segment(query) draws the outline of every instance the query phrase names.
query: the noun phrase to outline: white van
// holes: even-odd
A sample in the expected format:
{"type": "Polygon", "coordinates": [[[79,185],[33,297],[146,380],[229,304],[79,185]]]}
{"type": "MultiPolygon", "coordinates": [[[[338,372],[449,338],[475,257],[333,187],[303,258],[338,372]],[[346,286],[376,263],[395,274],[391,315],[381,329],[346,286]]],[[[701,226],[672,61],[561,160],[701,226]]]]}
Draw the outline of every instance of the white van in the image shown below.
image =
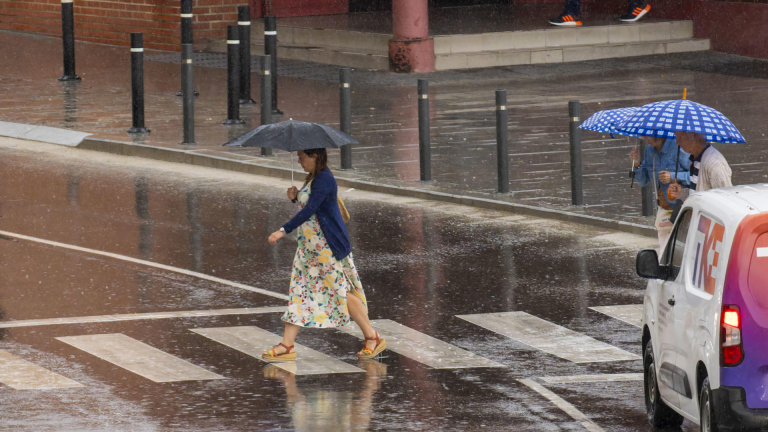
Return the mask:
{"type": "Polygon", "coordinates": [[[684,418],[701,425],[701,431],[768,430],[768,184],[725,188],[695,194],[686,200],[660,260],[655,250],[643,250],[638,253],[636,264],[638,275],[649,280],[644,299],[642,341],[643,347],[645,398],[649,422],[656,427],[672,427],[680,425],[684,418]]]}

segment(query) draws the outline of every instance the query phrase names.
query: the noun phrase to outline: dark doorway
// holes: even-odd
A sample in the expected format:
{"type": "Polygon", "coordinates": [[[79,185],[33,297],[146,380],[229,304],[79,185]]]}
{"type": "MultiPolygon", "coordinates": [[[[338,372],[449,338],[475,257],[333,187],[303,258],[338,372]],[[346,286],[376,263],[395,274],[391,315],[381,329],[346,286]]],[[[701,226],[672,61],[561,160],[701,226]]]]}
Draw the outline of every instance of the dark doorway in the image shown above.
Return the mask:
{"type": "Polygon", "coordinates": [[[358,12],[391,11],[392,4],[392,0],[349,0],[349,12],[353,13],[358,12]]]}
{"type": "MultiPolygon", "coordinates": [[[[359,12],[386,11],[391,10],[392,0],[349,0],[349,12],[359,12]]],[[[429,7],[445,7],[470,6],[501,4],[509,4],[513,0],[429,0],[429,7]]]]}
{"type": "Polygon", "coordinates": [[[505,4],[510,3],[510,0],[429,0],[430,7],[445,7],[468,6],[486,5],[499,4],[505,4]]]}

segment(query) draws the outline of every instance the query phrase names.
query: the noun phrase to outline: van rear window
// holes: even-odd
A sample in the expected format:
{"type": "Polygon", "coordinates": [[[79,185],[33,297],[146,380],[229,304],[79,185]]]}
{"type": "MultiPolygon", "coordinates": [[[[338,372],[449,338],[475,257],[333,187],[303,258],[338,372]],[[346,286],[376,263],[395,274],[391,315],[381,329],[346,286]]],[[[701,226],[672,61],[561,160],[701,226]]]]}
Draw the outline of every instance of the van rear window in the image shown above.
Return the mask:
{"type": "Polygon", "coordinates": [[[768,233],[764,233],[758,237],[750,263],[748,283],[750,291],[755,301],[761,309],[768,310],[768,233]]]}

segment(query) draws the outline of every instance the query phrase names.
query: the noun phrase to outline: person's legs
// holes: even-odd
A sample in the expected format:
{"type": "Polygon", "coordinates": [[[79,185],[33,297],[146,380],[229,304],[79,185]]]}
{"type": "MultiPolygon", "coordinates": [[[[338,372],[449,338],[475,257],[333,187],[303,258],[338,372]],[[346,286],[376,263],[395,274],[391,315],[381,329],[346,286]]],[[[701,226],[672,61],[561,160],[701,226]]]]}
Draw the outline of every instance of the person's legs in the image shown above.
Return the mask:
{"type": "MultiPolygon", "coordinates": [[[[290,347],[294,345],[296,337],[300,328],[300,326],[294,324],[286,323],[285,325],[283,341],[282,339],[281,343],[287,347],[290,347]]],[[[278,355],[286,353],[286,348],[282,347],[284,346],[277,345],[274,349],[276,355],[278,355]]],[[[263,355],[267,355],[269,350],[263,351],[263,355]]],[[[292,348],[291,352],[295,351],[292,348]]]]}
{"type": "Polygon", "coordinates": [[[580,10],[581,0],[566,0],[565,5],[564,12],[559,16],[548,21],[550,24],[560,26],[578,26],[582,25],[581,21],[577,20],[580,14],[580,10]]]}
{"type": "MultiPolygon", "coordinates": [[[[360,298],[350,292],[347,296],[347,303],[349,314],[362,331],[366,338],[372,338],[376,337],[376,332],[371,325],[367,313],[366,308],[360,299],[360,298]]],[[[376,342],[370,340],[365,342],[365,347],[373,350],[376,346],[376,342]]]]}
{"type": "Polygon", "coordinates": [[[580,14],[580,10],[581,0],[566,0],[564,12],[572,15],[577,18],[580,14]]]}

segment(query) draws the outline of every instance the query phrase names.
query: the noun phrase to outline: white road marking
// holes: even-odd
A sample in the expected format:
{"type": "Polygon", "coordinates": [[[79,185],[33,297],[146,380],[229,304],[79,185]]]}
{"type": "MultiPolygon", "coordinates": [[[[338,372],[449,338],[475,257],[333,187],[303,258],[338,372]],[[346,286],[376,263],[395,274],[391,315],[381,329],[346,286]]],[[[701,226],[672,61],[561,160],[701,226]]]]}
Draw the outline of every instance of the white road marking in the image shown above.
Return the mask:
{"type": "Polygon", "coordinates": [[[0,328],[11,328],[54,325],[79,324],[142,320],[216,316],[259,314],[285,312],[285,306],[277,306],[275,307],[246,308],[188,311],[180,311],[126,314],[57,318],[26,320],[18,320],[14,321],[0,322],[0,328]]]}
{"type": "Polygon", "coordinates": [[[756,251],[757,257],[768,257],[768,247],[760,247],[755,249],[757,250],[756,251]]]}
{"type": "Polygon", "coordinates": [[[16,390],[37,390],[46,389],[77,388],[84,387],[82,384],[50,371],[9,353],[4,351],[0,351],[0,383],[4,384],[16,390]]]}
{"type": "Polygon", "coordinates": [[[643,373],[626,373],[624,374],[610,374],[588,375],[560,376],[555,376],[541,377],[540,379],[549,384],[585,383],[602,382],[640,381],[643,381],[643,373]]]}
{"type": "Polygon", "coordinates": [[[150,380],[156,382],[171,382],[197,380],[217,380],[226,378],[211,372],[122,334],[98,334],[81,336],[57,337],[56,339],[116,365],[150,380]]]}
{"type": "Polygon", "coordinates": [[[458,317],[484,328],[498,333],[545,352],[576,363],[607,362],[614,361],[637,360],[641,357],[605,343],[523,312],[506,312],[485,314],[463,315],[458,317]]]}
{"type": "Polygon", "coordinates": [[[0,235],[9,237],[48,245],[111,258],[156,268],[186,275],[253,292],[285,300],[289,299],[288,295],[281,294],[235,282],[184,269],[121,255],[67,244],[28,236],[4,231],[0,231],[0,235]]]}
{"type": "MultiPolygon", "coordinates": [[[[282,337],[262,329],[251,326],[240,326],[236,327],[208,328],[190,329],[194,332],[241,352],[261,360],[263,350],[268,349],[281,342],[282,337]]],[[[295,343],[295,349],[297,353],[297,360],[293,362],[273,363],[274,366],[297,375],[311,375],[345,373],[361,373],[365,371],[344,362],[295,343]]]]}
{"type": "MultiPolygon", "coordinates": [[[[436,369],[451,369],[489,367],[506,367],[501,364],[477,355],[440,340],[434,338],[391,320],[376,320],[371,322],[372,325],[386,341],[387,349],[436,369]]],[[[362,340],[364,337],[362,332],[356,324],[353,323],[345,327],[338,328],[338,330],[355,336],[362,340]]]]}
{"type": "Polygon", "coordinates": [[[589,308],[593,310],[604,314],[639,328],[642,327],[643,304],[635,304],[633,305],[600,306],[592,307],[589,308]]]}
{"type": "Polygon", "coordinates": [[[604,430],[591,421],[589,418],[572,405],[541,385],[530,379],[522,379],[517,380],[540,394],[581,424],[584,428],[591,432],[604,432],[604,430]]]}

